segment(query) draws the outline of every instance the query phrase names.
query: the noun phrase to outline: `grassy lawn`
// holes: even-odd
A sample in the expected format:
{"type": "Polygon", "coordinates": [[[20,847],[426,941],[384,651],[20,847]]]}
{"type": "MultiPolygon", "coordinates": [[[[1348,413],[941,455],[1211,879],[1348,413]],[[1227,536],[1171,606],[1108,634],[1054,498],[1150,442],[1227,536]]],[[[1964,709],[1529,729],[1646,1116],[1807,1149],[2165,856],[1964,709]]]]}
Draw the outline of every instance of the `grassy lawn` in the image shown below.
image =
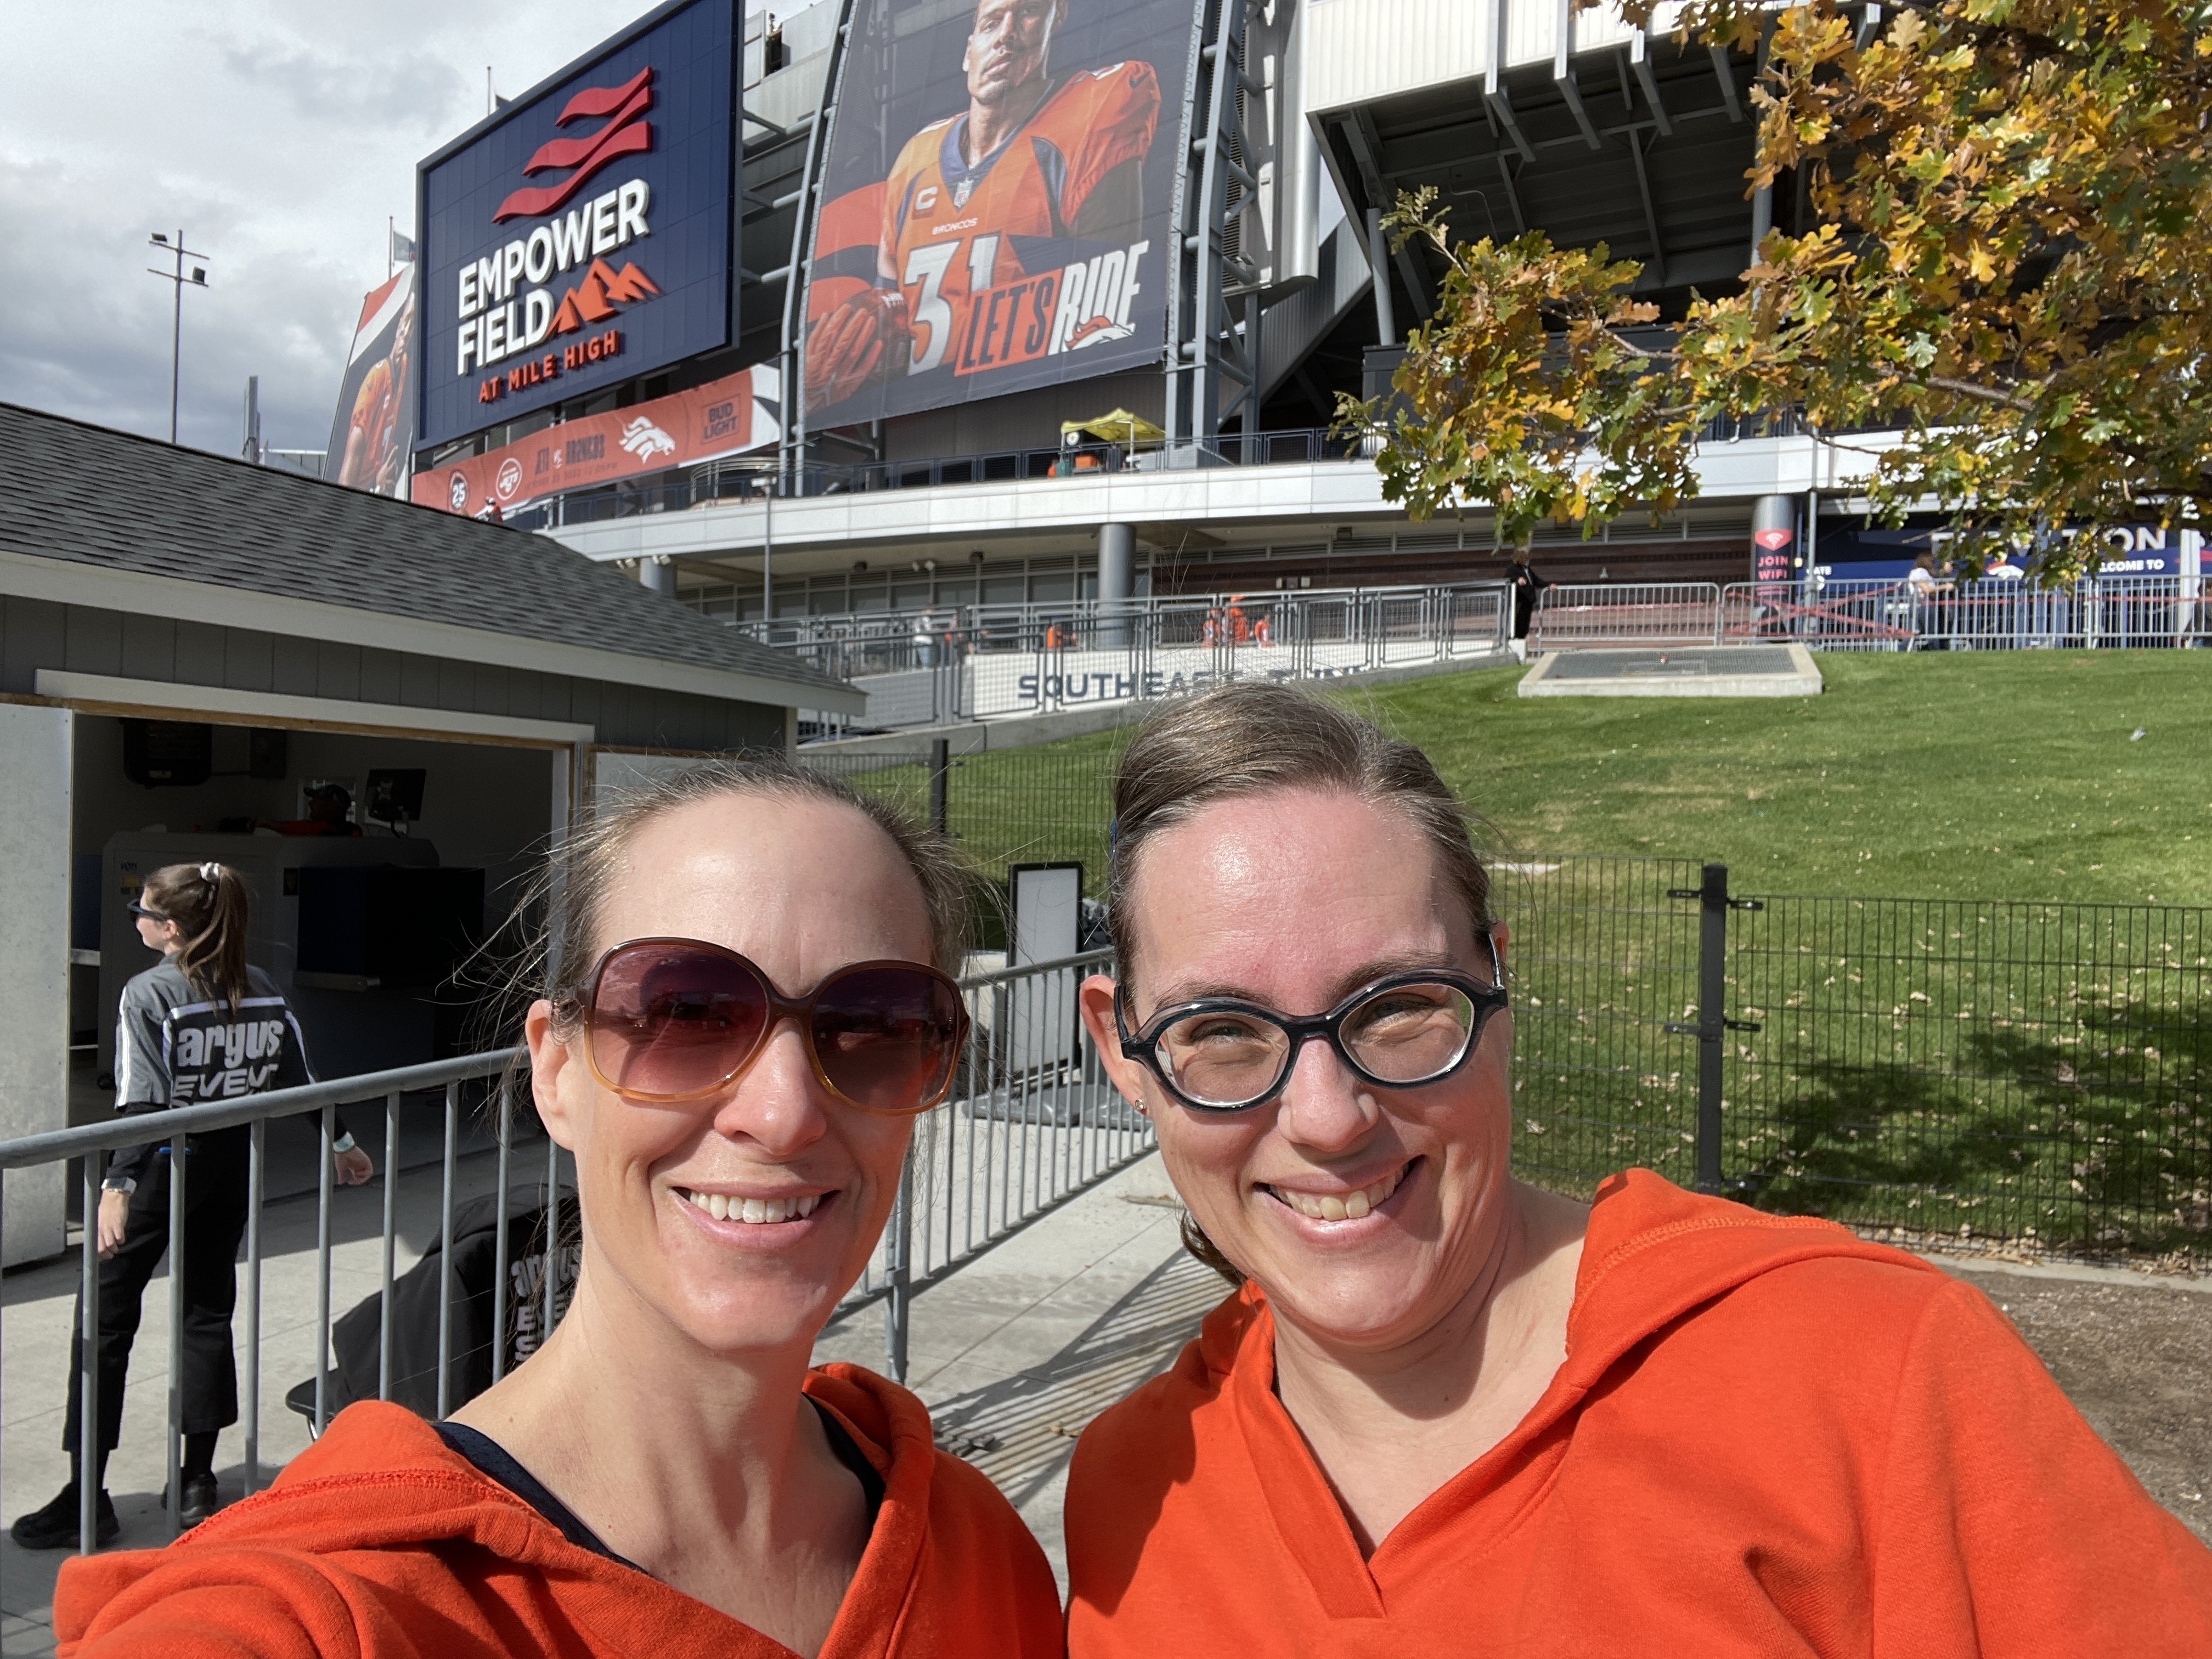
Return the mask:
{"type": "Polygon", "coordinates": [[[1747,891],[2212,905],[2212,655],[2194,652],[2071,652],[1819,655],[1826,694],[1798,700],[1517,698],[1518,669],[1442,676],[1356,695],[1356,704],[1394,732],[1420,744],[1510,850],[1716,858],[1731,866],[1731,886],[1747,891]]]}
{"type": "MultiPolygon", "coordinates": [[[[2212,653],[2164,652],[1822,654],[1825,695],[1801,700],[1517,698],[1520,668],[1446,675],[1344,696],[1349,703],[1429,752],[1445,777],[1489,822],[1504,854],[1638,854],[1726,861],[1738,891],[2212,906],[2212,653]]],[[[1080,857],[1093,891],[1103,876],[1108,769],[1127,733],[1110,732],[1034,749],[989,752],[960,763],[950,783],[950,820],[981,862],[1080,857]]],[[[902,768],[875,781],[920,804],[923,774],[902,768]]]]}

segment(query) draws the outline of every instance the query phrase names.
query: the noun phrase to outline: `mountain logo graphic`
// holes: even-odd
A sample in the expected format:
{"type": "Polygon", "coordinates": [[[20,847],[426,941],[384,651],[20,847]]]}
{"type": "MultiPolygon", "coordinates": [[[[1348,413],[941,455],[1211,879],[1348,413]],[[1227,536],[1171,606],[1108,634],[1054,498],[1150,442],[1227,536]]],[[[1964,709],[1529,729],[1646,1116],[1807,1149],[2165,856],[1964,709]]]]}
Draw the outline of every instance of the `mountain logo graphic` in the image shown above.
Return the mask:
{"type": "Polygon", "coordinates": [[[554,185],[517,189],[505,198],[493,216],[495,224],[516,217],[539,217],[552,213],[568,201],[586,180],[623,155],[648,153],[653,149],[653,125],[641,118],[653,106],[653,69],[648,66],[621,87],[585,89],[571,97],[555,123],[562,128],[575,121],[605,117],[605,124],[588,137],[552,139],[540,146],[521,169],[526,177],[566,169],[567,176],[554,185]]]}
{"type": "Polygon", "coordinates": [[[623,429],[620,447],[642,461],[649,460],[658,455],[676,453],[677,445],[672,437],[647,417],[641,416],[629,422],[623,429]]]}
{"type": "Polygon", "coordinates": [[[554,336],[580,331],[587,325],[599,324],[618,314],[619,308],[656,297],[661,293],[647,275],[634,264],[626,262],[618,273],[601,259],[594,258],[579,285],[562,293],[548,333],[554,336]]]}

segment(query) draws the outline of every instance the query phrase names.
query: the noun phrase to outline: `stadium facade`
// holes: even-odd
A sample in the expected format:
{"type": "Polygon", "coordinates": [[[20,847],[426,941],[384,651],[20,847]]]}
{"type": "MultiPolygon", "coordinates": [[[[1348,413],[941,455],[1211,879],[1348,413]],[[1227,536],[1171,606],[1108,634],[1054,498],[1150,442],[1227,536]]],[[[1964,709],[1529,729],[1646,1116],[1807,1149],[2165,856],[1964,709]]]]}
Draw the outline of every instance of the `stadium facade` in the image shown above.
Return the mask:
{"type": "MultiPolygon", "coordinates": [[[[1802,224],[1810,210],[1794,179],[1748,193],[1756,56],[1674,40],[1664,7],[1648,31],[1561,0],[823,0],[787,16],[742,15],[738,0],[683,0],[655,9],[422,162],[416,500],[537,528],[723,618],[758,618],[770,583],[777,617],[1159,594],[1486,580],[1508,562],[1482,510],[1417,526],[1382,497],[1375,467],[1328,432],[1337,392],[1385,390],[1404,331],[1433,308],[1439,272],[1418,246],[1392,252],[1373,228],[1402,189],[1434,185],[1463,236],[1525,231],[1639,259],[1662,319],[1734,285],[1765,228],[1802,224]]],[[[1538,534],[1533,561],[1553,580],[1740,580],[1896,549],[1863,544],[1832,509],[1853,493],[1849,462],[1776,421],[1711,434],[1701,453],[1702,495],[1656,526],[1633,514],[1592,541],[1565,526],[1538,534]]]]}

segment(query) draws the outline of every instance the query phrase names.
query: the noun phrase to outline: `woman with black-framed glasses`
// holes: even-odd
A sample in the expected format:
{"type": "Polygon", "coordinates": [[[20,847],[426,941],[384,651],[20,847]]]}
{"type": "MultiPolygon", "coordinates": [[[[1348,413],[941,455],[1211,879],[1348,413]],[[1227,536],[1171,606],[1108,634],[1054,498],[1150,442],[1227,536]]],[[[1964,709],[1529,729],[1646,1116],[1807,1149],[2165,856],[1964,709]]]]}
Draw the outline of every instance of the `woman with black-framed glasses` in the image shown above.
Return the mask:
{"type": "Polygon", "coordinates": [[[529,1096],[550,1136],[575,1157],[582,1264],[569,1306],[545,1343],[495,1386],[434,1425],[377,1401],[350,1406],[267,1492],[160,1553],[70,1564],[56,1594],[57,1632],[89,1654],[175,1652],[628,1656],[666,1654],[1057,1659],[1062,1622],[1051,1568],[1011,1505],[978,1470],[934,1448],[927,1411],[905,1389],[852,1365],[811,1366],[814,1341],[872,1255],[896,1194],[914,1124],[951,1091],[969,1020],[951,969],[964,946],[966,878],[944,842],[830,778],[771,762],[704,766],[601,811],[562,849],[525,913],[558,894],[561,929],[524,967],[529,1096]]]}
{"type": "MultiPolygon", "coordinates": [[[[1083,1017],[1118,1088],[1152,1119],[1192,1250],[1237,1285],[1170,1370],[1091,1422],[1076,1448],[1066,1497],[1071,1659],[1318,1652],[1375,1655],[2212,1653],[2212,1557],[2147,1497],[1987,1301],[1928,1265],[1814,1218],[1772,1217],[1632,1169],[1601,1182],[1590,1205],[1516,1178],[1510,947],[1461,805],[1423,755],[1345,711],[1279,686],[1246,684],[1168,706],[1131,740],[1116,774],[1109,902],[1119,973],[1085,982],[1083,1017]]],[[[1674,1079],[1590,1073],[1588,1087],[1637,1089],[1664,1127],[1690,1121],[1674,1079]]],[[[1580,1066],[1576,1016],[1555,1017],[1547,1066],[1580,1066]]],[[[1526,1125],[1533,1148],[1577,1127],[1558,1119],[1526,1125]]]]}

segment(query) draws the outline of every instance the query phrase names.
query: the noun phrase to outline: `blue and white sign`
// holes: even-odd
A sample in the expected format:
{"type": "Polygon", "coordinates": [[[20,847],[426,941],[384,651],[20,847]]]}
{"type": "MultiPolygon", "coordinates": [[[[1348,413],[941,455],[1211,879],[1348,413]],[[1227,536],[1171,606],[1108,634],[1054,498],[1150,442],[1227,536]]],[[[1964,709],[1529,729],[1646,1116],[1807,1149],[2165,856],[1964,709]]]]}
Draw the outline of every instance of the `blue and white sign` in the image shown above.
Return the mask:
{"type": "MultiPolygon", "coordinates": [[[[1933,550],[1940,565],[1946,562],[1948,535],[1943,529],[1899,528],[1823,531],[1817,545],[1815,574],[1828,580],[1903,580],[1922,553],[1933,550]]],[[[2105,576],[2172,576],[2198,574],[2195,549],[2188,544],[2192,532],[2165,529],[2154,525],[2113,526],[2099,533],[2105,556],[2097,574],[2105,576]]],[[[2015,557],[2007,562],[2016,567],[2021,562],[2015,557]]]]}
{"type": "Polygon", "coordinates": [[[731,335],[732,155],[738,135],[737,0],[682,0],[661,8],[419,165],[418,185],[422,330],[419,447],[432,447],[727,343],[731,335]]]}

